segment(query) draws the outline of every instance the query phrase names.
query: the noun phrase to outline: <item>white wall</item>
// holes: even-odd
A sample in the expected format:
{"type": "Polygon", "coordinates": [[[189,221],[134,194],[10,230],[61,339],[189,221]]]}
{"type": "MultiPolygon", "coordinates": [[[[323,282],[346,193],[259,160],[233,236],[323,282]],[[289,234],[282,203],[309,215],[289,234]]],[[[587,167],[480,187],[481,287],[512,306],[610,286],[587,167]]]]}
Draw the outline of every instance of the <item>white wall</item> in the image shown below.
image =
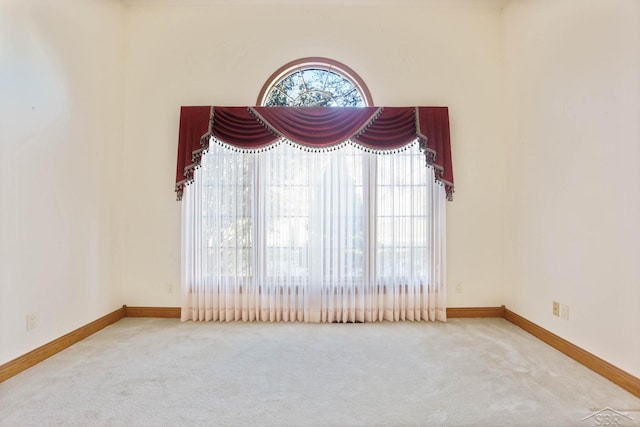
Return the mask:
{"type": "Polygon", "coordinates": [[[640,2],[633,0],[512,1],[506,8],[504,15],[507,89],[509,186],[507,190],[505,247],[507,272],[507,306],[521,315],[640,378],[640,222],[640,7],[640,2]],[[569,305],[569,321],[551,315],[553,300],[569,305]]]}
{"type": "Polygon", "coordinates": [[[115,284],[120,281],[122,244],[119,214],[121,200],[124,24],[124,7],[119,1],[41,0],[1,0],[0,8],[0,364],[8,361],[118,308],[122,303],[115,295],[115,284]],[[26,332],[26,318],[29,313],[36,313],[36,328],[26,332]]]}
{"type": "Polygon", "coordinates": [[[640,254],[640,192],[640,155],[640,3],[634,0],[514,0],[500,12],[497,1],[399,1],[388,7],[376,2],[364,9],[357,1],[330,5],[268,4],[249,0],[229,6],[216,1],[163,2],[130,0],[128,7],[115,0],[0,0],[0,8],[0,326],[0,364],[114,310],[121,305],[178,306],[180,273],[180,204],[174,201],[173,187],[179,106],[184,105],[253,105],[264,80],[283,63],[303,56],[327,56],[354,68],[368,84],[377,105],[446,105],[450,107],[457,193],[448,207],[449,306],[490,306],[506,303],[510,309],[640,377],[636,354],[640,354],[640,279],[636,264],[640,254]],[[570,306],[569,321],[551,316],[553,299],[570,306]],[[25,332],[26,315],[37,313],[37,328],[25,332]]]}
{"type": "Polygon", "coordinates": [[[237,4],[163,6],[153,2],[135,2],[126,10],[125,171],[127,216],[125,238],[125,262],[121,296],[129,305],[177,306],[181,303],[177,291],[180,280],[180,206],[173,193],[179,110],[180,105],[254,105],[261,87],[272,72],[289,61],[301,57],[322,56],[341,61],[358,72],[370,88],[376,105],[446,105],[450,107],[456,186],[455,202],[448,204],[448,250],[449,306],[491,306],[503,303],[502,202],[505,178],[501,107],[501,14],[494,2],[442,1],[420,2],[399,1],[389,5],[358,6],[351,3],[335,5],[265,4],[250,1],[237,4]],[[456,283],[462,284],[463,293],[455,293],[456,283]]]}

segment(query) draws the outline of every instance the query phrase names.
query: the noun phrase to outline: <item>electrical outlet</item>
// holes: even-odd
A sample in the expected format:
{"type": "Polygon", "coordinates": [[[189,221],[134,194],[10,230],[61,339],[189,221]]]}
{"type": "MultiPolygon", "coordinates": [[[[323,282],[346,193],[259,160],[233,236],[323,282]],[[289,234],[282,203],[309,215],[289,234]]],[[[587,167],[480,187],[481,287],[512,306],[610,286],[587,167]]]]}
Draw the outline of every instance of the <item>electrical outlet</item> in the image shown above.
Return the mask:
{"type": "Polygon", "coordinates": [[[463,287],[461,282],[458,282],[455,287],[455,292],[459,294],[462,293],[463,293],[463,287]]]}
{"type": "Polygon", "coordinates": [[[560,306],[559,302],[554,301],[553,304],[553,315],[555,316],[559,316],[560,314],[560,306]]]}
{"type": "Polygon", "coordinates": [[[174,287],[173,283],[168,283],[167,286],[167,291],[169,294],[173,294],[174,292],[174,287]]]}
{"type": "Polygon", "coordinates": [[[569,306],[564,304],[562,304],[560,310],[560,317],[565,320],[569,320],[569,306]]]}
{"type": "Polygon", "coordinates": [[[36,313],[28,313],[26,317],[26,330],[29,331],[37,327],[37,317],[36,313]]]}

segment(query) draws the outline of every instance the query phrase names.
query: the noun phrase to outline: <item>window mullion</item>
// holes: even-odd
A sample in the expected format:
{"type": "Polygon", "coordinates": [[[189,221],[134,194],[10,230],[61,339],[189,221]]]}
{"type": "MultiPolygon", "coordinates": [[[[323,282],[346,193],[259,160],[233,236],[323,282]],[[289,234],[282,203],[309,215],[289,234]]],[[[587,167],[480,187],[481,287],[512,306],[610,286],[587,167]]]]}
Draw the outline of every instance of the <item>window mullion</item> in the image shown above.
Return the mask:
{"type": "Polygon", "coordinates": [[[364,214],[365,228],[368,232],[365,235],[365,254],[364,279],[366,284],[370,286],[374,284],[376,273],[377,233],[377,199],[378,195],[377,178],[377,159],[376,155],[370,154],[364,154],[365,161],[363,164],[363,199],[366,216],[364,214]]]}
{"type": "Polygon", "coordinates": [[[252,176],[250,193],[253,201],[252,206],[252,250],[253,268],[252,281],[254,285],[262,284],[264,277],[264,270],[265,264],[264,260],[265,248],[265,236],[264,217],[265,213],[264,198],[264,190],[265,180],[263,174],[263,169],[261,164],[265,160],[258,154],[252,154],[252,176]]]}

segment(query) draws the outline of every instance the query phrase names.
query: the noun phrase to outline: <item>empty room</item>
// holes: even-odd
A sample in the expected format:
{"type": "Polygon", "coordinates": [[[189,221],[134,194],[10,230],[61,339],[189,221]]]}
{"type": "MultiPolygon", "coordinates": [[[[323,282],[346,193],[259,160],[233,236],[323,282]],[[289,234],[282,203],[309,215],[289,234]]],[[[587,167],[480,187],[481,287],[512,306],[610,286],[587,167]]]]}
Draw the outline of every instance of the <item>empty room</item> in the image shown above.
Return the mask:
{"type": "Polygon", "coordinates": [[[70,425],[105,426],[439,426],[640,425],[640,0],[0,0],[0,426],[70,425]]]}

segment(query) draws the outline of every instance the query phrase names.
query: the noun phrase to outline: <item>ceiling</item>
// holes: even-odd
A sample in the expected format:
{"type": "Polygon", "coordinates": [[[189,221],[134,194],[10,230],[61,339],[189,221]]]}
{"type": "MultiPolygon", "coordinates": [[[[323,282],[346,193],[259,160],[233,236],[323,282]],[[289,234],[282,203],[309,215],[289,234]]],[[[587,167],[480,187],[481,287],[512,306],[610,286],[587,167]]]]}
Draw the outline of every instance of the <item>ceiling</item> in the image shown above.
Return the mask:
{"type": "Polygon", "coordinates": [[[430,6],[437,6],[492,9],[500,9],[511,0],[121,0],[125,5],[132,6],[224,6],[247,5],[296,5],[300,6],[313,5],[318,5],[322,6],[329,5],[372,6],[409,6],[413,7],[430,6]]]}

